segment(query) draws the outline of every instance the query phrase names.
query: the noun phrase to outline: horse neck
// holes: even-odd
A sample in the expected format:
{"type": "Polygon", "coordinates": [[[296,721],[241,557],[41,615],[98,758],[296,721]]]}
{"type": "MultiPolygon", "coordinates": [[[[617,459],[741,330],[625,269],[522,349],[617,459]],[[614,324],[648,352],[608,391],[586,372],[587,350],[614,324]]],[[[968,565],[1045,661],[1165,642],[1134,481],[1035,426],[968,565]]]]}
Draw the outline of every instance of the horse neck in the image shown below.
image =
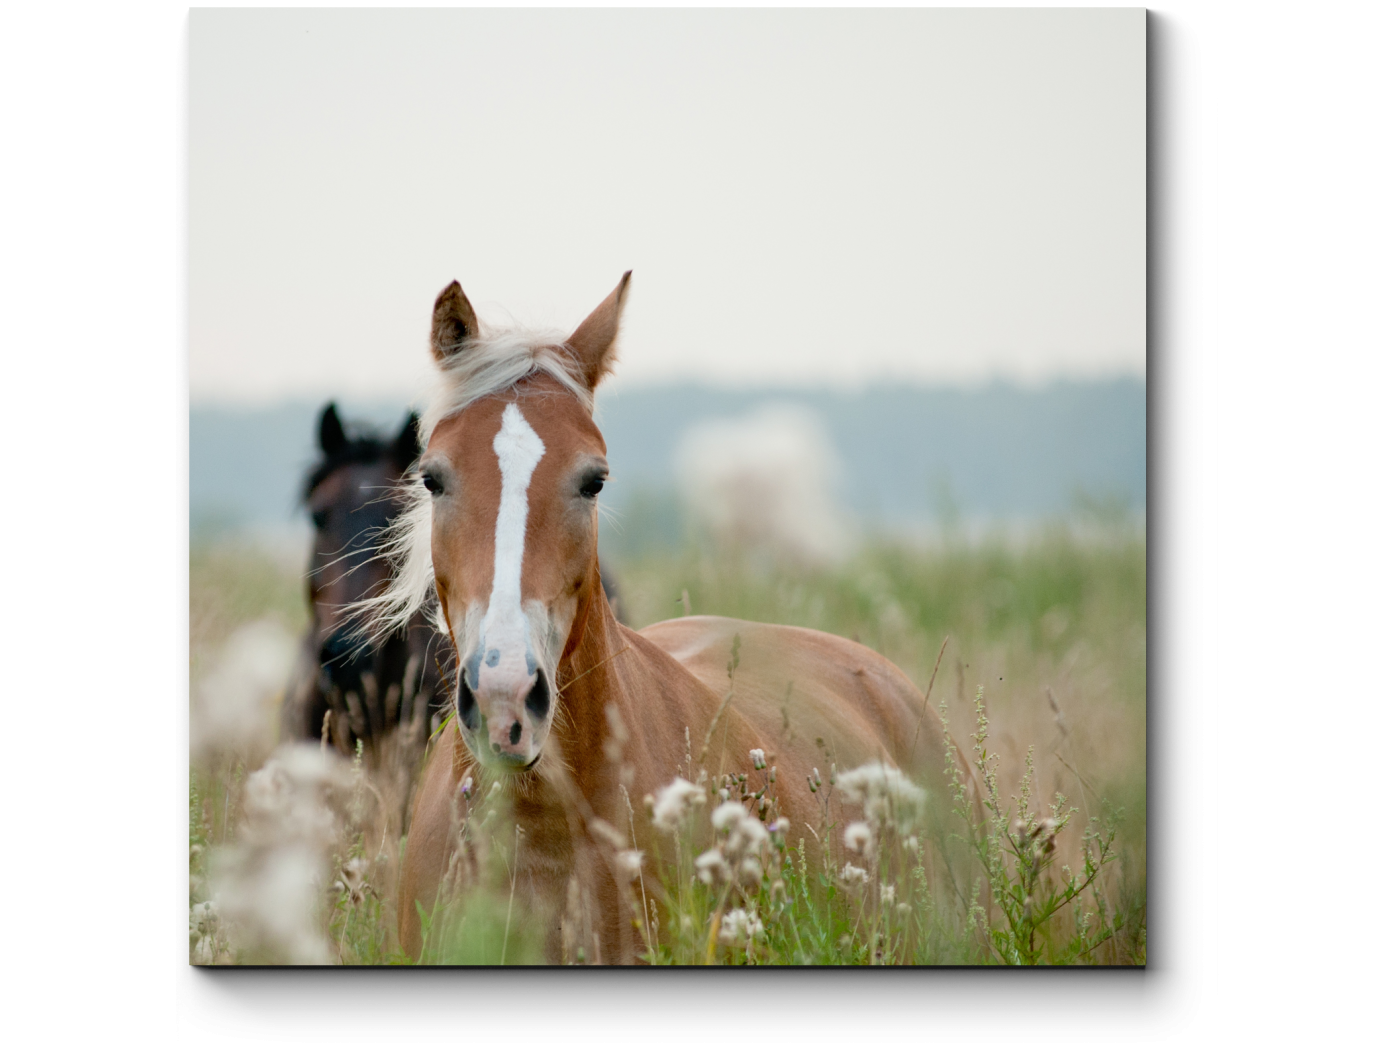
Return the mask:
{"type": "Polygon", "coordinates": [[[593,766],[608,736],[606,709],[609,703],[623,703],[623,691],[615,660],[629,645],[607,599],[596,560],[592,568],[592,586],[576,617],[570,640],[559,666],[557,680],[567,725],[561,740],[569,767],[580,773],[593,766]]]}

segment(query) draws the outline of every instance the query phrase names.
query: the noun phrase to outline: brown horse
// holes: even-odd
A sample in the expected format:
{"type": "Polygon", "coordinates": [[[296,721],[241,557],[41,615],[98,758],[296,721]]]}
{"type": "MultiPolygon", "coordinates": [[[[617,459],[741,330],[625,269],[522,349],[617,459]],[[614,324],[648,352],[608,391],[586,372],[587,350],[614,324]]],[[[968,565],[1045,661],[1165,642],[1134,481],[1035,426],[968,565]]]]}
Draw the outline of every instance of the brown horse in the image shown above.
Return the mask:
{"type": "Polygon", "coordinates": [[[418,457],[417,415],[411,413],[395,436],[386,437],[362,427],[347,431],[333,401],[323,408],[317,430],[321,459],[309,472],[302,496],[315,530],[306,587],[311,619],[283,710],[283,737],[317,740],[325,733],[340,751],[351,755],[362,740],[370,748],[397,728],[421,749],[436,718],[444,715],[452,696],[450,669],[456,665],[449,643],[428,617],[420,613],[369,646],[357,633],[352,611],[356,603],[380,591],[388,583],[388,567],[375,555],[387,527],[402,507],[401,478],[418,457]]]}
{"type": "MultiPolygon", "coordinates": [[[[433,602],[457,653],[456,722],[436,742],[419,787],[400,877],[398,918],[402,947],[416,956],[421,946],[418,906],[434,907],[456,840],[465,777],[500,782],[518,828],[515,895],[552,920],[547,951],[559,960],[560,926],[571,881],[577,880],[603,961],[630,962],[639,954],[626,888],[613,876],[617,829],[629,826],[620,777],[630,780],[630,798],[657,792],[691,764],[715,772],[740,769],[758,747],[787,773],[779,801],[795,832],[821,823],[818,801],[801,780],[806,770],[880,759],[908,767],[923,697],[901,671],[880,655],[851,641],[811,630],[700,616],[666,621],[637,632],[619,624],[603,595],[597,555],[597,497],[608,475],[606,445],[592,418],[593,391],[612,365],[630,274],[572,335],[485,331],[456,281],[437,297],[430,335],[440,386],[424,420],[429,439],[418,468],[423,482],[390,550],[398,565],[393,586],[379,604],[383,629],[391,629],[433,602]],[[731,685],[728,668],[736,643],[743,655],[731,685]]],[[[634,824],[643,850],[654,833],[643,815],[634,824]]]]}

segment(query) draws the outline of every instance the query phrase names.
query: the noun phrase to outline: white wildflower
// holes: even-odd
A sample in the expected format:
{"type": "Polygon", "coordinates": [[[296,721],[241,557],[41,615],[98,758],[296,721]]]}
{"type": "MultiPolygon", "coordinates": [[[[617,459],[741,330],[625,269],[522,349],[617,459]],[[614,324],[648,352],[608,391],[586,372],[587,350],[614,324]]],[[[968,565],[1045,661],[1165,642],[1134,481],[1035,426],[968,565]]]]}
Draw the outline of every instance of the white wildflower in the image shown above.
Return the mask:
{"type": "Polygon", "coordinates": [[[746,886],[755,886],[761,882],[763,874],[763,868],[760,862],[753,856],[746,856],[738,867],[739,881],[746,886]]]}
{"type": "Polygon", "coordinates": [[[727,881],[730,876],[730,869],[722,854],[717,849],[710,849],[696,858],[695,864],[697,875],[703,884],[709,885],[727,881]]]}
{"type": "Polygon", "coordinates": [[[229,751],[251,756],[275,742],[278,709],[296,657],[296,640],[275,620],[262,620],[240,626],[229,638],[210,672],[191,691],[191,749],[209,755],[229,751]]]}
{"type": "Polygon", "coordinates": [[[866,820],[877,826],[895,827],[901,835],[909,834],[922,807],[925,793],[896,768],[875,760],[860,767],[838,774],[835,779],[836,786],[845,802],[862,805],[866,820]]]}
{"type": "Polygon", "coordinates": [[[670,832],[677,830],[692,808],[703,805],[706,793],[699,787],[681,777],[677,777],[658,793],[653,805],[653,823],[660,830],[670,832]]]}
{"type": "Polygon", "coordinates": [[[764,751],[760,748],[750,750],[749,754],[754,766],[755,770],[763,770],[766,765],[764,751]]]}
{"type": "Polygon", "coordinates": [[[623,850],[616,855],[616,862],[620,874],[629,881],[635,880],[640,876],[643,862],[643,852],[636,850],[623,850]]]}
{"type": "Polygon", "coordinates": [[[868,856],[873,840],[872,831],[869,824],[863,821],[856,821],[849,824],[845,830],[843,838],[846,848],[855,852],[868,856]]]}
{"type": "Polygon", "coordinates": [[[882,883],[880,887],[881,897],[882,904],[887,906],[893,904],[895,900],[895,886],[891,884],[886,884],[882,883]]]}
{"type": "Polygon", "coordinates": [[[716,830],[725,831],[748,815],[747,810],[741,803],[733,801],[725,801],[712,812],[711,821],[716,830]]]}
{"type": "MultiPolygon", "coordinates": [[[[278,750],[263,767],[248,777],[244,799],[245,822],[236,845],[219,850],[212,859],[212,885],[229,924],[230,938],[260,961],[291,963],[326,963],[331,956],[317,915],[329,878],[329,853],[337,838],[338,819],[330,804],[349,793],[349,772],[344,761],[314,745],[288,745],[278,750]]],[[[339,879],[344,890],[363,895],[366,863],[348,862],[339,879]]]]}
{"type": "Polygon", "coordinates": [[[341,868],[332,887],[338,892],[345,895],[352,906],[357,906],[365,900],[366,892],[364,878],[369,866],[367,860],[362,857],[355,857],[346,862],[341,868]]]}
{"type": "Polygon", "coordinates": [[[857,891],[869,881],[869,876],[866,870],[848,862],[839,874],[838,879],[847,891],[853,893],[857,891]]]}
{"type": "Polygon", "coordinates": [[[727,846],[732,854],[758,855],[769,842],[768,831],[761,821],[751,816],[745,815],[731,830],[727,846]]]}
{"type": "Polygon", "coordinates": [[[720,943],[731,945],[748,942],[761,937],[764,931],[763,925],[756,913],[752,913],[742,908],[735,908],[725,915],[721,921],[718,937],[720,943]]]}

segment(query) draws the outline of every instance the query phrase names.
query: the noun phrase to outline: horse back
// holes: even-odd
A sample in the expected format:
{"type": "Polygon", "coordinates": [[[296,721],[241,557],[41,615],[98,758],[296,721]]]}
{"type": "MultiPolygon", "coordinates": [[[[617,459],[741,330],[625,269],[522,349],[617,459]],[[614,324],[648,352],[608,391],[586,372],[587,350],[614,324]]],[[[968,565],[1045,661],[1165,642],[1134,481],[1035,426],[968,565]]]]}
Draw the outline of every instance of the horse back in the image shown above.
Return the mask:
{"type": "MultiPolygon", "coordinates": [[[[640,632],[721,697],[733,691],[730,703],[778,753],[787,752],[806,766],[827,758],[846,768],[879,756],[907,769],[914,757],[911,752],[924,698],[905,674],[890,661],[861,644],[820,631],[710,616],[694,616],[656,623],[640,632]],[[729,668],[736,634],[739,640],[738,663],[731,678],[729,668]]],[[[931,741],[935,734],[923,733],[931,741]]]]}

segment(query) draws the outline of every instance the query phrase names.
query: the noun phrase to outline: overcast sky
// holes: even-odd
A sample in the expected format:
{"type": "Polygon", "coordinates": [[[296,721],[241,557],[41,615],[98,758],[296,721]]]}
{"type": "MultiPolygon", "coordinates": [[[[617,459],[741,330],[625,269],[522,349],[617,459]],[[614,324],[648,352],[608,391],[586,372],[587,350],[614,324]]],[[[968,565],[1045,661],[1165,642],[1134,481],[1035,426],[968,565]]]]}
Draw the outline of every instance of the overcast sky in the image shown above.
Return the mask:
{"type": "Polygon", "coordinates": [[[345,11],[192,10],[190,17],[189,374],[193,401],[263,403],[299,396],[412,397],[428,374],[426,336],[433,296],[455,277],[486,321],[519,320],[571,328],[632,268],[635,272],[617,384],[683,380],[840,386],[892,379],[949,382],[1145,373],[1145,16],[1141,10],[820,11],[345,11]]]}

